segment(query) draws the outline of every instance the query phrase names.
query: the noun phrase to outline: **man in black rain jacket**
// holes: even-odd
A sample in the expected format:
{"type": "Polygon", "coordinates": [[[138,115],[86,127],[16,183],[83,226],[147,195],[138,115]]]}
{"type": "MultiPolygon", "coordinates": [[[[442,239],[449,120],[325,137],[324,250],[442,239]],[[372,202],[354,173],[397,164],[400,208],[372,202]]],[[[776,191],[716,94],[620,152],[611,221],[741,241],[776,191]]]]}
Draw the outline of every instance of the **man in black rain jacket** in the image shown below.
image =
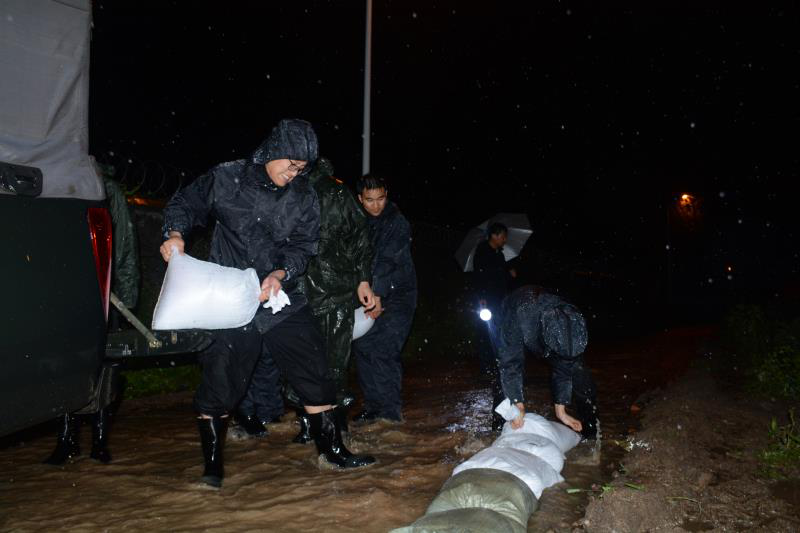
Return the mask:
{"type": "Polygon", "coordinates": [[[522,426],[525,411],[523,389],[525,348],[544,358],[552,365],[551,388],[557,419],[590,440],[596,438],[597,432],[596,388],[590,372],[584,365],[582,356],[588,341],[588,333],[584,318],[578,309],[558,296],[536,286],[526,285],[511,292],[503,301],[497,326],[496,345],[501,386],[504,393],[520,410],[520,416],[512,421],[512,428],[517,429],[522,426]],[[572,403],[574,396],[578,420],[566,413],[566,406],[572,403]]]}
{"type": "MultiPolygon", "coordinates": [[[[307,179],[319,198],[321,218],[319,252],[310,262],[306,274],[299,280],[302,290],[308,299],[312,312],[325,339],[329,362],[343,419],[352,397],[348,390],[347,378],[354,324],[354,312],[359,302],[369,309],[374,306],[374,297],[370,284],[373,253],[366,215],[353,195],[342,182],[333,176],[333,167],[328,159],[320,157],[307,179]]],[[[264,431],[260,421],[267,420],[276,405],[283,406],[280,391],[280,377],[270,357],[264,357],[258,362],[245,398],[239,408],[243,419],[264,413],[250,434],[255,435],[264,431]]],[[[308,432],[308,417],[303,409],[297,409],[297,416],[300,423],[300,432],[293,441],[300,443],[310,442],[311,438],[308,432]]]]}
{"type": "Polygon", "coordinates": [[[371,423],[380,418],[398,422],[403,420],[401,391],[402,373],[401,351],[409,333],[417,303],[417,288],[416,275],[411,253],[411,230],[408,222],[394,203],[387,201],[388,190],[384,180],[375,176],[366,175],[357,181],[358,198],[367,213],[374,252],[372,268],[372,288],[375,294],[376,307],[369,313],[376,321],[372,328],[362,337],[353,342],[357,365],[359,383],[364,395],[364,410],[353,420],[357,423],[371,423]]]}
{"type": "Polygon", "coordinates": [[[251,323],[241,328],[215,330],[213,344],[199,356],[203,378],[194,398],[205,463],[202,481],[214,487],[221,486],[223,475],[222,454],[227,426],[227,416],[242,398],[255,365],[263,350],[268,350],[297,392],[311,420],[311,430],[319,451],[331,462],[341,467],[361,466],[375,461],[370,457],[354,456],[344,447],[333,410],[335,391],[329,372],[324,343],[297,283],[318,247],[320,217],[317,198],[304,176],[306,168],[313,166],[318,154],[317,137],[309,123],[301,120],[282,120],[250,158],[220,164],[174,195],[164,210],[164,242],[159,250],[167,262],[175,248],[183,254],[184,237],[194,226],[203,226],[212,218],[216,221],[209,260],[223,266],[255,269],[262,282],[260,300],[264,301],[283,288],[292,302],[275,315],[261,307],[251,323]]]}

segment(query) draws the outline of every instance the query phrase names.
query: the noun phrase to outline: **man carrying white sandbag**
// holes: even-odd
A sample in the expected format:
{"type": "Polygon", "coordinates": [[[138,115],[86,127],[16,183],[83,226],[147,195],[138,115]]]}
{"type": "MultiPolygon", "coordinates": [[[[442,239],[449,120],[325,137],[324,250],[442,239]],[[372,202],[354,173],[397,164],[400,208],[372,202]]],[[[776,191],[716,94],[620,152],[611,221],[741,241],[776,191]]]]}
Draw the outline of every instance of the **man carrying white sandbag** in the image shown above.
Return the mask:
{"type": "Polygon", "coordinates": [[[511,292],[502,302],[499,315],[491,320],[497,320],[498,335],[493,339],[496,344],[500,383],[507,398],[519,409],[520,413],[511,423],[513,430],[523,426],[525,412],[523,392],[525,348],[549,361],[552,369],[551,387],[556,417],[563,423],[587,439],[595,439],[597,435],[596,387],[590,372],[584,365],[582,356],[588,341],[588,333],[584,318],[577,308],[560,297],[538,286],[526,285],[511,292]],[[566,407],[572,404],[575,409],[577,419],[567,413],[566,407]]]}
{"type": "MultiPolygon", "coordinates": [[[[331,374],[336,387],[338,410],[342,432],[347,430],[347,411],[354,399],[348,387],[348,373],[357,304],[371,310],[376,304],[370,284],[373,252],[366,215],[348,187],[333,175],[333,164],[327,159],[321,156],[308,176],[308,181],[316,193],[319,201],[321,218],[319,252],[309,263],[307,271],[299,282],[325,340],[331,374]]],[[[283,407],[280,383],[280,375],[268,354],[264,354],[255,367],[247,392],[238,409],[238,423],[249,437],[266,436],[265,424],[275,413],[275,406],[283,407]]],[[[300,430],[292,442],[304,444],[312,441],[308,416],[301,407],[296,412],[300,430]]],[[[288,386],[287,397],[291,403],[296,403],[294,392],[288,386]]]]}
{"type": "Polygon", "coordinates": [[[304,177],[318,158],[317,136],[307,121],[291,119],[281,121],[249,159],[222,163],[175,194],[164,210],[164,242],[159,251],[168,262],[174,247],[183,254],[184,236],[196,226],[204,226],[210,218],[216,220],[209,260],[220,265],[242,269],[254,268],[261,282],[260,301],[273,304],[283,290],[290,303],[279,309],[274,305],[272,310],[259,308],[251,323],[240,328],[215,330],[213,344],[199,356],[203,378],[194,399],[205,464],[202,482],[220,488],[223,477],[223,451],[229,414],[244,395],[254,367],[264,349],[270,353],[300,398],[309,416],[311,433],[320,454],[324,454],[328,461],[343,468],[363,466],[375,462],[373,457],[352,455],[344,446],[334,410],[335,388],[329,372],[324,340],[315,325],[305,297],[296,284],[318,247],[320,219],[319,201],[304,177]]]}

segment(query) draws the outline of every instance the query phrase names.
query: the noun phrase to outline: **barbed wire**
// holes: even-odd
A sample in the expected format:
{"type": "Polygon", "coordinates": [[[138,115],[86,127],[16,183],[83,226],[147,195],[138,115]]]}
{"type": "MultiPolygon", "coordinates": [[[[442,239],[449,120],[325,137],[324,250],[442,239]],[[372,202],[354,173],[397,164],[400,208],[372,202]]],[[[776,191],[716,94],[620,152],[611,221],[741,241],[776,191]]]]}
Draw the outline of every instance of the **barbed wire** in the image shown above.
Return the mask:
{"type": "Polygon", "coordinates": [[[141,159],[135,156],[108,152],[95,158],[104,173],[119,184],[126,196],[138,196],[148,198],[168,198],[186,182],[191,179],[195,173],[188,169],[179,166],[150,159],[141,159]]]}

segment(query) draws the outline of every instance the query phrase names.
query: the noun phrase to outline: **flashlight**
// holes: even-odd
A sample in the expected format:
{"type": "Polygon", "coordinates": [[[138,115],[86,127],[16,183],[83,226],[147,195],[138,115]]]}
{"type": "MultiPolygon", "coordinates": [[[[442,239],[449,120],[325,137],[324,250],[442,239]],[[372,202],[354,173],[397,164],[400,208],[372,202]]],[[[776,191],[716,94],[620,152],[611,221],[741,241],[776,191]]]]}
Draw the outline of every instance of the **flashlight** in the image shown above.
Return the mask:
{"type": "Polygon", "coordinates": [[[490,321],[492,317],[492,314],[490,310],[485,308],[482,308],[479,312],[479,316],[481,320],[486,321],[490,321]]]}

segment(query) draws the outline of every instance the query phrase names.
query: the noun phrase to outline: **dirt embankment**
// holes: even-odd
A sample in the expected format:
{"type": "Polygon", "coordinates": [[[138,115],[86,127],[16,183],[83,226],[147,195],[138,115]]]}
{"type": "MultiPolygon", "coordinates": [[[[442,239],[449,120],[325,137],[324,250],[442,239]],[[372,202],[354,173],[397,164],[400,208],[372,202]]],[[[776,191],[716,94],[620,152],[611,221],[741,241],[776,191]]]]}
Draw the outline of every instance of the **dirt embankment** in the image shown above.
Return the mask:
{"type": "MultiPolygon", "coordinates": [[[[758,455],[769,444],[768,427],[773,416],[785,421],[788,405],[749,396],[721,376],[713,358],[707,356],[695,362],[686,375],[665,389],[655,391],[639,399],[633,408],[642,407],[642,430],[631,435],[625,444],[632,449],[617,469],[613,481],[593,493],[583,520],[574,524],[575,529],[596,532],[693,531],[799,531],[800,524],[800,480],[796,471],[790,479],[776,480],[765,477],[758,455]]],[[[609,440],[604,446],[620,445],[609,440]]]]}

